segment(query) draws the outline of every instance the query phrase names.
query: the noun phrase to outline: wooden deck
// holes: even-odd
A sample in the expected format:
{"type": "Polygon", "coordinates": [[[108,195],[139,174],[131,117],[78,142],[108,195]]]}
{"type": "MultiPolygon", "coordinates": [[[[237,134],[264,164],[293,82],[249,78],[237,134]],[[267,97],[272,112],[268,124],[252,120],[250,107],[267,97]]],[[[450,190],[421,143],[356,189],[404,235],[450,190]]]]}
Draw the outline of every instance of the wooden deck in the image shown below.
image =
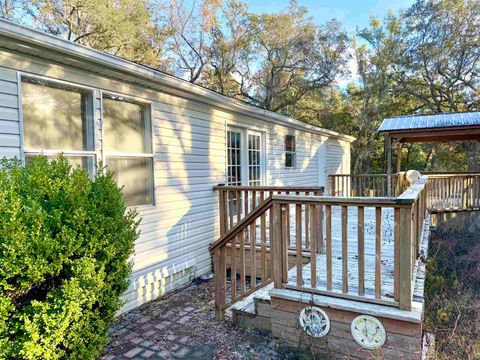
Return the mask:
{"type": "MultiPolygon", "coordinates": [[[[382,298],[386,300],[393,299],[393,272],[394,264],[393,209],[384,208],[382,214],[382,298]]],[[[375,298],[375,286],[374,282],[375,274],[375,208],[365,208],[365,297],[375,298]]],[[[349,225],[348,238],[348,258],[349,264],[348,271],[349,284],[348,295],[358,295],[358,247],[356,227],[354,225],[358,215],[356,207],[348,210],[349,225]]],[[[333,291],[342,296],[342,242],[341,227],[332,225],[333,267],[333,291]]],[[[270,301],[269,291],[273,289],[272,283],[256,291],[230,307],[231,310],[248,314],[255,314],[255,301],[270,301]]],[[[415,282],[413,300],[419,304],[423,304],[423,297],[425,277],[425,263],[417,262],[415,270],[415,282]]],[[[323,252],[317,255],[317,285],[316,290],[326,290],[326,256],[323,252]]],[[[429,223],[431,216],[426,217],[420,250],[424,258],[427,256],[429,223]]],[[[303,287],[311,290],[310,263],[303,265],[302,271],[303,287]]],[[[285,287],[297,285],[297,267],[295,266],[288,271],[288,282],[285,287]]],[[[341,207],[332,207],[332,223],[341,224],[341,207]]],[[[292,247],[296,243],[293,225],[291,231],[292,247]]]]}
{"type": "MultiPolygon", "coordinates": [[[[393,273],[394,269],[394,210],[390,208],[382,208],[381,265],[382,280],[381,285],[382,298],[393,299],[394,283],[393,273]]],[[[376,234],[375,207],[366,207],[364,211],[365,227],[365,267],[364,271],[365,277],[365,297],[375,298],[375,258],[376,234]]],[[[348,294],[358,295],[359,274],[358,263],[358,207],[349,207],[348,212],[348,287],[348,294]]],[[[340,206],[332,206],[332,291],[342,294],[342,229],[341,225],[342,219],[342,210],[340,206]]],[[[317,255],[316,267],[317,271],[317,290],[327,290],[327,272],[326,267],[327,261],[325,251],[317,255]]],[[[311,276],[310,263],[302,268],[302,287],[311,289],[311,276]]],[[[296,270],[289,272],[288,285],[296,286],[297,282],[296,270]]],[[[293,239],[295,230],[292,225],[291,230],[293,239]]]]}

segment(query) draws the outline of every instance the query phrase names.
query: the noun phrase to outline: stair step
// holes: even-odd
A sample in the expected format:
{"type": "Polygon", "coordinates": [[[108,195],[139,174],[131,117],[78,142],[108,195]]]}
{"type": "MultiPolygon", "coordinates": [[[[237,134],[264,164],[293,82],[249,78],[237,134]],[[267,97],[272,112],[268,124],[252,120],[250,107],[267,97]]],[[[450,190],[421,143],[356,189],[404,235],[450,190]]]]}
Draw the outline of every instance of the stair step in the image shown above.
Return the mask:
{"type": "Polygon", "coordinates": [[[249,296],[239,301],[231,306],[230,309],[232,313],[234,321],[237,325],[244,327],[253,327],[259,329],[271,331],[271,310],[270,303],[271,299],[269,293],[273,288],[273,283],[271,283],[249,295],[249,296]]]}
{"type": "Polygon", "coordinates": [[[233,312],[240,312],[242,313],[256,315],[255,306],[255,302],[258,301],[265,303],[270,303],[270,297],[269,293],[272,288],[273,290],[273,283],[271,283],[254,292],[248,296],[241,300],[233,304],[229,309],[233,312]]]}

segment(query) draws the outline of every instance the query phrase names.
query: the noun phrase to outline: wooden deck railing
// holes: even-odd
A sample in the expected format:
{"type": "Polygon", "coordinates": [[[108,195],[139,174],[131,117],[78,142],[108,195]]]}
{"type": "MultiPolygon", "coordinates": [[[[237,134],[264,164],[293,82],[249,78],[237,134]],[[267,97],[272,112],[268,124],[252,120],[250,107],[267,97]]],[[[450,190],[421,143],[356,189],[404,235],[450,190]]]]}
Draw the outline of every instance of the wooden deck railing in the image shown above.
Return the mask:
{"type": "Polygon", "coordinates": [[[323,195],[324,187],[267,186],[233,186],[217,185],[213,189],[219,193],[219,207],[220,235],[223,235],[252,211],[265,199],[274,194],[292,194],[313,195],[318,196],[323,195]]]}
{"type": "Polygon", "coordinates": [[[427,205],[430,210],[439,211],[466,210],[474,210],[480,208],[480,173],[446,174],[430,173],[428,177],[429,193],[427,205]]]}
{"type": "Polygon", "coordinates": [[[210,246],[210,251],[214,258],[215,286],[215,303],[216,319],[221,321],[224,317],[224,309],[230,304],[248,295],[257,289],[267,284],[270,280],[267,274],[271,274],[271,272],[267,272],[267,242],[272,243],[272,228],[267,228],[266,219],[271,215],[272,197],[265,199],[255,209],[242,219],[225,234],[210,246]],[[257,236],[257,222],[260,221],[260,265],[261,269],[260,274],[260,283],[257,282],[257,249],[258,245],[257,236]],[[230,274],[230,290],[227,286],[227,248],[230,248],[230,266],[229,270],[230,274]],[[250,260],[250,264],[252,272],[248,283],[247,284],[246,268],[247,264],[246,253],[248,251],[250,260]],[[239,273],[239,279],[236,278],[239,273]]]}
{"type": "Polygon", "coordinates": [[[335,174],[329,175],[330,187],[330,196],[351,197],[376,197],[399,196],[405,189],[405,173],[403,172],[391,174],[390,182],[387,174],[363,174],[359,175],[345,174],[335,174]]]}
{"type": "Polygon", "coordinates": [[[426,193],[427,179],[423,176],[418,183],[408,189],[397,198],[378,197],[374,198],[356,197],[313,196],[292,194],[288,195],[273,194],[259,204],[209,248],[214,257],[216,318],[223,319],[224,309],[230,304],[244,297],[273,280],[275,288],[289,288],[331,296],[393,306],[406,310],[411,310],[413,290],[412,280],[425,218],[427,197],[426,193]],[[365,227],[366,211],[373,217],[375,239],[373,249],[366,249],[365,237],[371,235],[365,227]],[[383,238],[382,225],[393,224],[392,231],[391,253],[382,252],[383,238]],[[296,271],[290,271],[289,256],[293,246],[295,252],[296,271]],[[350,244],[357,244],[358,259],[352,262],[350,244]],[[384,271],[384,264],[388,260],[392,266],[392,271],[384,271]],[[335,211],[339,211],[340,222],[332,216],[335,211]],[[392,287],[390,297],[382,287],[392,287]],[[356,232],[355,243],[350,240],[352,232],[356,232]],[[303,260],[307,252],[310,256],[307,264],[303,260]],[[357,279],[353,285],[348,276],[353,276],[357,279]],[[246,276],[246,266],[250,266],[250,276],[246,276]],[[308,233],[309,241],[307,248],[304,240],[308,233]],[[340,257],[341,265],[333,266],[340,257]],[[228,273],[230,277],[229,290],[227,284],[228,273]],[[305,217],[307,212],[316,216],[305,217]],[[351,224],[353,213],[356,221],[351,224]],[[325,261],[324,271],[320,262],[325,261]],[[227,259],[227,249],[231,259],[227,259]],[[382,253],[390,258],[382,258],[382,253]],[[337,244],[342,244],[337,250],[337,244]]]}

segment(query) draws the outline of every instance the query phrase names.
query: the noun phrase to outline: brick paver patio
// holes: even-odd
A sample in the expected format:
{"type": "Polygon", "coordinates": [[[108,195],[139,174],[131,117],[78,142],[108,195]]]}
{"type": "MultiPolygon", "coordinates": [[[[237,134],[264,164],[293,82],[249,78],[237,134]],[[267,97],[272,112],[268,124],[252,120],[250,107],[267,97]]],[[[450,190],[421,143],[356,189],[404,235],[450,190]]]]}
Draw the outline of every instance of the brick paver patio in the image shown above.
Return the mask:
{"type": "Polygon", "coordinates": [[[111,340],[102,357],[103,360],[133,359],[294,359],[298,358],[305,359],[305,354],[281,345],[268,333],[263,333],[253,329],[241,329],[233,324],[231,318],[227,317],[226,321],[218,322],[214,321],[214,294],[212,281],[202,283],[198,282],[181,291],[152,302],[130,312],[120,317],[110,331],[111,340]]]}

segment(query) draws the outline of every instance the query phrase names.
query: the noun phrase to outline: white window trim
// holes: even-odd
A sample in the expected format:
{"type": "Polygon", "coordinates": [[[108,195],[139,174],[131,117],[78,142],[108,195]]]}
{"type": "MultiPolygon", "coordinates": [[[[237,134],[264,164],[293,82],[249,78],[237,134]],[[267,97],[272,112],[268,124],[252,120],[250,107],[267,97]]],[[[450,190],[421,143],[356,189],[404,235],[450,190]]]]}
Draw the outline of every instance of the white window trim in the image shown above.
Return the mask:
{"type": "Polygon", "coordinates": [[[20,149],[22,165],[25,165],[26,155],[36,155],[57,156],[61,154],[68,156],[75,156],[93,157],[94,162],[92,171],[88,171],[90,176],[94,176],[96,173],[98,162],[96,150],[96,141],[97,143],[95,124],[95,89],[84,85],[30,73],[19,71],[17,73],[17,87],[19,111],[20,149]],[[25,142],[24,138],[25,134],[22,98],[23,98],[22,89],[22,79],[30,79],[44,81],[51,84],[62,86],[69,88],[74,88],[83,90],[90,94],[90,104],[88,104],[89,109],[86,113],[87,118],[85,120],[91,123],[90,132],[85,135],[92,138],[93,150],[82,150],[84,151],[72,150],[44,149],[33,149],[25,148],[25,142]]]}
{"type": "Polygon", "coordinates": [[[128,208],[145,209],[153,208],[157,206],[156,191],[155,168],[155,141],[153,119],[153,105],[151,101],[144,99],[119,93],[108,91],[104,91],[100,90],[100,104],[101,112],[100,116],[101,128],[101,134],[102,140],[101,144],[102,162],[103,166],[106,166],[106,162],[107,156],[114,157],[150,158],[152,159],[152,166],[151,170],[152,178],[152,204],[147,204],[127,206],[128,208]],[[138,104],[145,106],[145,119],[148,123],[150,134],[149,139],[151,147],[151,153],[112,152],[105,151],[105,138],[104,115],[104,110],[103,101],[104,97],[121,97],[123,100],[138,104]]]}
{"type": "Polygon", "coordinates": [[[261,165],[260,170],[261,182],[260,186],[266,185],[266,156],[267,158],[266,149],[266,131],[255,127],[249,127],[236,124],[231,124],[227,123],[225,133],[225,184],[228,183],[228,142],[227,135],[229,130],[240,132],[241,134],[241,186],[248,186],[249,184],[248,148],[248,135],[253,134],[260,135],[261,149],[261,153],[260,157],[261,165]]]}
{"type": "Polygon", "coordinates": [[[284,167],[287,169],[296,169],[297,165],[297,137],[295,134],[287,133],[284,137],[284,148],[285,146],[284,153],[284,167]],[[286,144],[286,140],[287,136],[293,136],[294,140],[295,148],[294,146],[294,151],[287,151],[286,144]],[[291,166],[287,166],[286,161],[287,154],[293,154],[293,165],[291,166]]]}

